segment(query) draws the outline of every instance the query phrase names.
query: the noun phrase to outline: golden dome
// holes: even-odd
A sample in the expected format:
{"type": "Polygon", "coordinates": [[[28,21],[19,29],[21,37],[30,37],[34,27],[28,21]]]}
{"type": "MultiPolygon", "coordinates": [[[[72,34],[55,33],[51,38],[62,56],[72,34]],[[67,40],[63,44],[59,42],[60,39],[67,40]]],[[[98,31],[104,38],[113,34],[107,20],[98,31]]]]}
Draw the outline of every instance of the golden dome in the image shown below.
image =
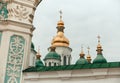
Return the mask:
{"type": "Polygon", "coordinates": [[[53,38],[52,43],[51,41],[52,46],[56,47],[57,46],[63,46],[68,47],[69,45],[69,41],[64,35],[64,31],[65,27],[64,26],[64,22],[62,20],[62,11],[60,11],[60,19],[57,24],[57,35],[53,38]]]}
{"type": "Polygon", "coordinates": [[[51,46],[67,46],[68,48],[69,44],[69,40],[65,37],[63,32],[58,32],[56,36],[57,37],[54,37],[51,44],[53,45],[51,46]]]}

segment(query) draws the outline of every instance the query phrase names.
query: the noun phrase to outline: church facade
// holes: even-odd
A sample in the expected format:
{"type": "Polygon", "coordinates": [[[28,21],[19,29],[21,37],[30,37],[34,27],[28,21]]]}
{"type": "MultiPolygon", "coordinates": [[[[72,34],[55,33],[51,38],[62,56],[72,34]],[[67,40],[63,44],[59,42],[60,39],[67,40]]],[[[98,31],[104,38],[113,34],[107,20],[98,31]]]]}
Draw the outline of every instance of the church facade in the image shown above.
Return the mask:
{"type": "Polygon", "coordinates": [[[57,24],[57,32],[56,36],[52,39],[50,48],[49,46],[48,48],[48,52],[42,62],[41,57],[40,51],[39,48],[37,52],[35,51],[33,43],[31,43],[32,35],[33,30],[34,32],[34,27],[32,23],[34,17],[34,13],[36,8],[41,1],[42,0],[4,0],[0,1],[0,52],[1,56],[0,61],[0,83],[51,83],[49,82],[58,83],[84,83],[96,83],[96,82],[100,83],[104,82],[105,83],[107,82],[112,83],[119,83],[120,81],[120,62],[107,62],[107,59],[105,59],[103,54],[102,53],[103,50],[100,41],[100,36],[98,36],[98,44],[96,49],[97,53],[96,58],[92,60],[89,51],[89,47],[88,50],[88,54],[86,59],[84,54],[83,47],[81,47],[80,57],[76,62],[75,64],[71,64],[72,55],[71,54],[72,50],[69,46],[70,43],[68,38],[64,35],[64,30],[65,28],[64,23],[62,19],[62,11],[60,11],[60,19],[57,24]]]}

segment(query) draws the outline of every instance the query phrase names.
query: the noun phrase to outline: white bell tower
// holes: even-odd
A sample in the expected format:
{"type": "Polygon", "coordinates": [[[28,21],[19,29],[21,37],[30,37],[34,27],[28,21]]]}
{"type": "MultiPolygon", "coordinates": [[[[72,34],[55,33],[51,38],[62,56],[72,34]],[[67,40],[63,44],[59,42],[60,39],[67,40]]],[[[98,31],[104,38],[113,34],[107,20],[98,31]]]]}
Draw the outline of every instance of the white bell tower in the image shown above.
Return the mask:
{"type": "Polygon", "coordinates": [[[36,8],[41,1],[42,0],[0,0],[0,71],[0,83],[23,83],[22,80],[22,70],[28,67],[29,63],[28,59],[29,57],[30,50],[31,44],[32,33],[34,29],[32,22],[34,17],[34,13],[36,8]]]}

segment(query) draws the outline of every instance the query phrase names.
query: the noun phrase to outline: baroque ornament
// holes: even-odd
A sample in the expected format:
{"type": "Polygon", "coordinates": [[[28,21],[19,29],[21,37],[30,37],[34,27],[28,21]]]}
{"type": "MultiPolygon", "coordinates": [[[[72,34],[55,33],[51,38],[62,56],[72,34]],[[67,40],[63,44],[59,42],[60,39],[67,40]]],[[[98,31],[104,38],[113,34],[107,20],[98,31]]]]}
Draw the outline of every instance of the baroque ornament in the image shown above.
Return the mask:
{"type": "Polygon", "coordinates": [[[29,18],[28,17],[28,13],[29,13],[25,7],[21,5],[17,5],[15,9],[14,7],[14,15],[20,20],[29,18]]]}
{"type": "Polygon", "coordinates": [[[21,78],[22,66],[23,61],[24,51],[25,41],[23,37],[15,35],[11,36],[9,48],[8,55],[7,63],[6,68],[5,82],[3,83],[20,83],[21,78]]]}

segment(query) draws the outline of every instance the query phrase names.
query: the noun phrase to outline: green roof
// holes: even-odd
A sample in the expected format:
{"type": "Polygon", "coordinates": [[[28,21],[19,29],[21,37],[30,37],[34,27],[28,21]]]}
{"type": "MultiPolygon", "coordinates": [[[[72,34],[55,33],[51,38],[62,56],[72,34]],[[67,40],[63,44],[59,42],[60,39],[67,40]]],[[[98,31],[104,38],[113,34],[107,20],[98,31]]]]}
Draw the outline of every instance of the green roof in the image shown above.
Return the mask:
{"type": "Polygon", "coordinates": [[[35,63],[35,66],[38,67],[43,67],[44,66],[43,62],[39,59],[37,59],[35,63]]]}
{"type": "Polygon", "coordinates": [[[60,55],[55,52],[56,51],[52,51],[50,52],[45,56],[44,60],[49,59],[54,59],[61,60],[61,59],[60,55]]]}
{"type": "Polygon", "coordinates": [[[59,71],[68,70],[72,70],[85,69],[93,69],[106,68],[120,68],[120,62],[110,62],[108,63],[100,63],[86,64],[72,65],[61,66],[47,67],[46,66],[40,67],[33,67],[23,70],[23,72],[40,72],[53,71],[59,71]]]}
{"type": "Polygon", "coordinates": [[[77,64],[88,64],[88,61],[83,57],[81,58],[79,58],[76,63],[77,64]]]}
{"type": "Polygon", "coordinates": [[[97,56],[93,61],[93,63],[107,63],[107,61],[102,54],[98,54],[97,56]]]}

